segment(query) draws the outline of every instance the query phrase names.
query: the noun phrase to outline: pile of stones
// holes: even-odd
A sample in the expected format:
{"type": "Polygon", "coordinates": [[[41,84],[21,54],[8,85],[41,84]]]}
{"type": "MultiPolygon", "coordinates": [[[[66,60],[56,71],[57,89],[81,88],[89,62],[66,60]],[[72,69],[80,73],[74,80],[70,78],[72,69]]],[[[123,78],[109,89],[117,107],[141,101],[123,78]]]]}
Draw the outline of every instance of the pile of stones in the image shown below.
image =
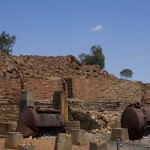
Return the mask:
{"type": "Polygon", "coordinates": [[[116,111],[104,111],[100,112],[96,111],[86,111],[78,109],[72,109],[71,112],[72,118],[70,119],[75,120],[79,120],[80,122],[81,128],[87,131],[92,133],[109,134],[111,133],[111,129],[115,127],[120,127],[120,123],[121,113],[116,111]]]}
{"type": "Polygon", "coordinates": [[[82,63],[75,57],[71,55],[65,56],[59,56],[55,57],[51,56],[13,56],[0,52],[0,76],[6,78],[14,78],[12,79],[25,78],[43,79],[47,79],[50,77],[61,77],[65,78],[77,76],[92,77],[97,77],[99,78],[104,77],[115,78],[114,76],[110,74],[105,70],[99,69],[101,68],[97,65],[87,65],[82,63]]]}

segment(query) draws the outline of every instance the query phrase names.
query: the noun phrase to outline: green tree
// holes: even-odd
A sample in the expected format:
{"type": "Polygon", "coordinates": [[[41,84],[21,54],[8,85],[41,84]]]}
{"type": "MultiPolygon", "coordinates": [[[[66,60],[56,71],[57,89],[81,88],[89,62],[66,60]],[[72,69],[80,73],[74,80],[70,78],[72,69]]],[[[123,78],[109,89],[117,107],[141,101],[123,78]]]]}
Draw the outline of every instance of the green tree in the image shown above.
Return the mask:
{"type": "Polygon", "coordinates": [[[2,51],[10,54],[12,51],[12,47],[14,46],[16,39],[17,38],[13,35],[10,36],[7,32],[6,34],[6,31],[3,31],[0,36],[0,51],[2,51]]]}
{"type": "Polygon", "coordinates": [[[124,78],[124,79],[131,78],[132,78],[133,73],[132,70],[128,69],[125,69],[120,72],[120,76],[124,78]]]}
{"type": "Polygon", "coordinates": [[[93,64],[99,65],[101,69],[105,68],[105,57],[102,51],[102,50],[101,46],[97,45],[95,47],[95,45],[91,47],[91,49],[90,54],[85,54],[83,53],[78,56],[78,57],[80,60],[80,61],[90,65],[95,65],[93,64]]]}

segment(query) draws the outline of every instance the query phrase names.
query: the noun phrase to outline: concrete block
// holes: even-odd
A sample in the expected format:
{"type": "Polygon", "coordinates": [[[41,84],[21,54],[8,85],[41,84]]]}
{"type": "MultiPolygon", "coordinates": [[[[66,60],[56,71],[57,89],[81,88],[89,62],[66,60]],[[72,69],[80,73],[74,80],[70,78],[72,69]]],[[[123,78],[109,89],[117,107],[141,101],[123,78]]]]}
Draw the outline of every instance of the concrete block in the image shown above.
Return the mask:
{"type": "Polygon", "coordinates": [[[23,143],[23,135],[19,132],[8,132],[5,140],[5,148],[7,148],[14,149],[19,147],[17,146],[21,143],[23,143]]]}
{"type": "Polygon", "coordinates": [[[80,121],[69,121],[64,124],[65,128],[65,132],[71,134],[71,130],[74,129],[80,129],[80,121]]]}
{"type": "Polygon", "coordinates": [[[59,133],[56,139],[55,144],[54,150],[72,150],[72,145],[71,134],[59,133]]]}
{"type": "Polygon", "coordinates": [[[129,140],[128,130],[125,128],[113,128],[111,134],[111,139],[109,140],[113,141],[117,141],[115,140],[119,139],[122,141],[126,141],[129,140]]]}
{"type": "MultiPolygon", "coordinates": [[[[21,107],[23,107],[24,108],[29,106],[34,107],[33,99],[32,96],[32,92],[31,91],[27,91],[23,90],[22,92],[21,90],[21,97],[20,95],[21,98],[20,103],[21,107]]],[[[22,111],[22,110],[21,109],[21,111],[22,111]]]]}
{"type": "Polygon", "coordinates": [[[31,101],[32,99],[32,92],[30,91],[22,90],[21,93],[21,100],[24,101],[31,101]]]}
{"type": "Polygon", "coordinates": [[[88,143],[86,138],[85,135],[85,130],[81,129],[71,129],[71,132],[72,144],[82,146],[87,145],[87,143],[88,143]]]}
{"type": "Polygon", "coordinates": [[[89,149],[90,150],[107,150],[107,143],[104,141],[100,141],[98,142],[90,142],[89,149]]]}

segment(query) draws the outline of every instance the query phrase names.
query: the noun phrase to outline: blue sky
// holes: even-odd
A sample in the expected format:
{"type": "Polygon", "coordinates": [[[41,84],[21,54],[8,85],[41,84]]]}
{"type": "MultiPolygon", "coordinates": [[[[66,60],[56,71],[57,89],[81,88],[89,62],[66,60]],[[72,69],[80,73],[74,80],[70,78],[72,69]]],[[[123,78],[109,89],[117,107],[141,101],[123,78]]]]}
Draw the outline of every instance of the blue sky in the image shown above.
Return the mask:
{"type": "Polygon", "coordinates": [[[131,80],[137,80],[146,83],[150,83],[150,70],[148,66],[150,65],[150,0],[37,0],[23,0],[25,1],[17,0],[1,0],[0,3],[1,8],[0,11],[0,32],[5,31],[11,35],[15,35],[17,39],[13,51],[13,55],[35,55],[58,56],[72,55],[77,56],[82,53],[90,53],[91,46],[96,45],[101,45],[106,59],[105,64],[105,69],[110,73],[120,78],[119,72],[127,68],[132,70],[134,74],[131,80]]]}

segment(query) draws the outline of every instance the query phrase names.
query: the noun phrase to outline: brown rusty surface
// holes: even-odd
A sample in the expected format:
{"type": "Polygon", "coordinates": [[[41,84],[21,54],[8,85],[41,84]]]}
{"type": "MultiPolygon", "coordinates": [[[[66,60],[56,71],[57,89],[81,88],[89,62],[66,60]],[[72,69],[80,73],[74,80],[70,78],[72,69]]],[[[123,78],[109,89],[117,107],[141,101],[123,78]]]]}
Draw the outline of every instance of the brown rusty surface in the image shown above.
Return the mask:
{"type": "Polygon", "coordinates": [[[150,106],[146,105],[142,105],[138,103],[134,104],[132,104],[125,108],[125,109],[122,114],[121,120],[121,124],[122,128],[128,128],[129,136],[130,139],[133,140],[134,140],[142,138],[145,133],[145,130],[150,123],[150,106]]]}
{"type": "Polygon", "coordinates": [[[46,111],[38,112],[34,109],[30,107],[27,107],[26,109],[22,111],[19,117],[18,122],[17,131],[21,132],[25,137],[27,136],[36,134],[36,131],[37,133],[39,127],[62,127],[64,123],[63,115],[59,112],[61,111],[46,111]]]}

